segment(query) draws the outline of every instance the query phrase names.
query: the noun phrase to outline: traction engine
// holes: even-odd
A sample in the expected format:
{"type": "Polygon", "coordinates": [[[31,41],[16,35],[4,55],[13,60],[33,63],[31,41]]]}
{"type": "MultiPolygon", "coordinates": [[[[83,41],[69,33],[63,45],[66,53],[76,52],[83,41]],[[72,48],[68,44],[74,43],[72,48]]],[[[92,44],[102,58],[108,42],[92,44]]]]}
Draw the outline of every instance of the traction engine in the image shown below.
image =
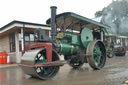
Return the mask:
{"type": "Polygon", "coordinates": [[[37,42],[36,44],[31,45],[31,50],[27,51],[22,57],[20,66],[26,74],[27,74],[34,77],[42,79],[49,79],[55,76],[59,70],[59,67],[62,66],[67,63],[68,64],[72,67],[74,68],[78,68],[82,66],[85,63],[89,63],[89,64],[94,70],[98,70],[104,67],[106,60],[106,50],[103,42],[104,36],[103,28],[105,28],[105,26],[104,25],[87,18],[81,16],[77,14],[71,12],[67,12],[56,15],[56,7],[54,6],[52,7],[51,8],[51,18],[47,20],[47,22],[46,23],[51,25],[51,36],[49,37],[47,37],[44,30],[40,29],[35,30],[34,35],[37,42]],[[63,60],[58,59],[62,56],[59,55],[64,55],[64,60],[63,60]]]}

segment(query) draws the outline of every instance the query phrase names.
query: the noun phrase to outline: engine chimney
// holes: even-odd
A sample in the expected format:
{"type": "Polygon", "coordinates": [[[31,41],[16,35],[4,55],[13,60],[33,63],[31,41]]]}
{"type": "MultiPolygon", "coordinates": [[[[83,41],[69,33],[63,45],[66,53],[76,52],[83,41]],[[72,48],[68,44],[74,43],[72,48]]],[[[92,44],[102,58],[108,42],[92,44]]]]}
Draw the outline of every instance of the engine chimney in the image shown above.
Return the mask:
{"type": "Polygon", "coordinates": [[[57,7],[55,6],[51,6],[51,38],[53,43],[57,42],[56,41],[56,11],[57,7]]]}

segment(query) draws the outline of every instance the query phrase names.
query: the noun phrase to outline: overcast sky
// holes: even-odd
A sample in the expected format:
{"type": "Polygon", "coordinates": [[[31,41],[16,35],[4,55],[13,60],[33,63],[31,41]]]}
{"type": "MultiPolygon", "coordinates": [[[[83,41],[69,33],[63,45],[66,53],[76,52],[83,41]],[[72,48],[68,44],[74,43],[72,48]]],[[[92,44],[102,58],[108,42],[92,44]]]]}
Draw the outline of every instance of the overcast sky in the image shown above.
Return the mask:
{"type": "Polygon", "coordinates": [[[45,24],[45,22],[50,16],[50,6],[57,6],[57,14],[64,12],[74,12],[80,15],[90,18],[94,18],[94,15],[96,11],[100,10],[104,7],[108,6],[112,1],[113,0],[0,0],[0,27],[1,27],[5,25],[14,20],[24,21],[27,22],[31,22],[36,23],[45,24]]]}

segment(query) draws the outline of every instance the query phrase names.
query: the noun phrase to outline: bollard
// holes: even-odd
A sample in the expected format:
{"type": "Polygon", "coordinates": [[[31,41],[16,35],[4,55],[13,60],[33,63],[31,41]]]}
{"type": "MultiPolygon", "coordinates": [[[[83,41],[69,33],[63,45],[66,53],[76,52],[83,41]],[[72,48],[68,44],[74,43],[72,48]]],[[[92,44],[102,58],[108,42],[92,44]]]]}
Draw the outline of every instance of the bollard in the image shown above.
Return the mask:
{"type": "Polygon", "coordinates": [[[7,56],[7,64],[11,64],[11,60],[10,56],[7,56]]]}

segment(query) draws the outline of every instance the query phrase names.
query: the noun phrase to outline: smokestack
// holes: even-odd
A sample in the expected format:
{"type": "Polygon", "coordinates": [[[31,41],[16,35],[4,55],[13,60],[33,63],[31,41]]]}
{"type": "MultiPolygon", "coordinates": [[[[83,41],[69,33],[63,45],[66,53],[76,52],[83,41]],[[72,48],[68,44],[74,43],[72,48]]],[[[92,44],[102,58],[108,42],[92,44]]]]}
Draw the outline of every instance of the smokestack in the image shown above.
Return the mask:
{"type": "Polygon", "coordinates": [[[50,7],[51,9],[51,38],[54,44],[55,41],[56,43],[56,11],[57,7],[56,6],[52,6],[50,7]]]}

